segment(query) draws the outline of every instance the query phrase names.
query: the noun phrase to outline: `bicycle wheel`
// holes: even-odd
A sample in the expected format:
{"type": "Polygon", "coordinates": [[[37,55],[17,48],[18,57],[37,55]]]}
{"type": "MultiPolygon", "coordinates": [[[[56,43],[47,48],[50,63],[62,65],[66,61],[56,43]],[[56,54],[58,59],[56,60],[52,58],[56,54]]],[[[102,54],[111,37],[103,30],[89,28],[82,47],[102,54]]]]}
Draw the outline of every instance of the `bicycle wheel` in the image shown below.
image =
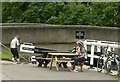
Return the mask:
{"type": "Polygon", "coordinates": [[[97,71],[100,73],[103,69],[104,64],[103,63],[103,56],[101,55],[98,60],[97,63],[97,71]]]}
{"type": "Polygon", "coordinates": [[[111,63],[112,62],[108,59],[106,62],[105,70],[106,68],[106,74],[110,74],[112,66],[111,63]]]}
{"type": "Polygon", "coordinates": [[[115,63],[117,62],[111,62],[111,66],[110,64],[107,68],[108,72],[108,74],[113,75],[111,76],[118,75],[120,72],[120,66],[115,63]]]}

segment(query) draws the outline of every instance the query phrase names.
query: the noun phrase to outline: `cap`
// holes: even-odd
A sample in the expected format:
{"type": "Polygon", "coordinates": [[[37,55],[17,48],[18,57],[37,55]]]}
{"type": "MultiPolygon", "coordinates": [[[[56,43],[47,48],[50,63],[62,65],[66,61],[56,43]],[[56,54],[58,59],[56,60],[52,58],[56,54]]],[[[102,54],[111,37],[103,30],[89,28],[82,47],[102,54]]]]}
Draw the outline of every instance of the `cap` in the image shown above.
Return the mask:
{"type": "Polygon", "coordinates": [[[19,38],[19,36],[18,35],[14,36],[19,38]]]}
{"type": "Polygon", "coordinates": [[[20,39],[20,37],[18,35],[14,36],[18,39],[20,39]]]}

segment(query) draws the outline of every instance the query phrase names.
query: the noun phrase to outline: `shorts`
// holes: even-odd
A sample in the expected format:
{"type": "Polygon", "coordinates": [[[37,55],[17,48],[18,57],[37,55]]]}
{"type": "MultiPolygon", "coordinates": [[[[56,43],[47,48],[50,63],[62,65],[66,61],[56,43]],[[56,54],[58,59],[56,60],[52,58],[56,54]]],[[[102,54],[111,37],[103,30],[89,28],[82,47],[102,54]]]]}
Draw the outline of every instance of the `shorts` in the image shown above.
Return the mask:
{"type": "Polygon", "coordinates": [[[71,64],[73,64],[77,65],[79,61],[80,62],[83,62],[87,60],[86,58],[82,57],[78,58],[80,57],[74,57],[70,59],[75,61],[71,64]]]}

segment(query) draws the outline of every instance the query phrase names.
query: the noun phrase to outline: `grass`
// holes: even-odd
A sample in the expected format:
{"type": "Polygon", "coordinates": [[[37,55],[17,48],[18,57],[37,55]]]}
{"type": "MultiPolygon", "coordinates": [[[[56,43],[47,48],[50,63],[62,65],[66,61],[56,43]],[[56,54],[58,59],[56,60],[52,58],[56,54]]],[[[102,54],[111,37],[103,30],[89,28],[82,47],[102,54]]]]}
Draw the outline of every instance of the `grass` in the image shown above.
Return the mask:
{"type": "Polygon", "coordinates": [[[12,58],[12,54],[11,53],[6,51],[2,51],[0,54],[0,58],[2,59],[3,58],[12,58]]]}
{"type": "Polygon", "coordinates": [[[0,57],[1,59],[8,58],[12,58],[12,56],[11,52],[3,47],[2,46],[1,54],[0,52],[0,57]]]}

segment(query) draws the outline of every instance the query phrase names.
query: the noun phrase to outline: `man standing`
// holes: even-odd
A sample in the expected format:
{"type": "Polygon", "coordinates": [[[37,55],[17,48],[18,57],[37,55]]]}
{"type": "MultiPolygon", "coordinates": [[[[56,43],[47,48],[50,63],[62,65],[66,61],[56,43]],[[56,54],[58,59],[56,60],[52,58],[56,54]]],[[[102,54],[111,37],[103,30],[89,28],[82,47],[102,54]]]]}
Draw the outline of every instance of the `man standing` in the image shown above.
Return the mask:
{"type": "Polygon", "coordinates": [[[18,35],[17,34],[14,38],[14,40],[13,38],[10,44],[11,53],[13,54],[12,62],[13,61],[17,63],[19,63],[20,62],[19,57],[18,51],[17,50],[17,46],[21,45],[20,44],[19,41],[20,39],[18,35]]]}

